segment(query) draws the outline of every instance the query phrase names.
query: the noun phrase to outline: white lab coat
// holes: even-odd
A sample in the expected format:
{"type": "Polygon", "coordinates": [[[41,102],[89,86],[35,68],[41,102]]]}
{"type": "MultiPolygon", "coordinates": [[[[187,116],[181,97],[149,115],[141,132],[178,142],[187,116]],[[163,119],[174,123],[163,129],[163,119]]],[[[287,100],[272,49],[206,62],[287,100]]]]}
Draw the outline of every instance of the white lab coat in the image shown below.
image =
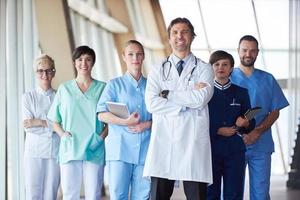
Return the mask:
{"type": "Polygon", "coordinates": [[[201,182],[212,183],[212,172],[211,149],[209,131],[209,122],[208,103],[213,94],[213,81],[214,77],[211,65],[205,63],[191,54],[184,68],[180,77],[172,60],[172,54],[169,59],[172,64],[169,75],[167,80],[165,80],[168,73],[168,63],[163,69],[162,64],[155,66],[149,74],[145,95],[145,100],[148,111],[153,114],[152,130],[150,142],[143,175],[149,177],[156,177],[165,178],[173,180],[180,180],[201,182]],[[194,83],[203,82],[207,84],[207,87],[197,90],[193,89],[194,83]],[[166,89],[170,90],[169,94],[167,99],[159,97],[159,93],[166,89]],[[190,73],[195,66],[195,59],[197,59],[197,66],[192,74],[190,73]]]}

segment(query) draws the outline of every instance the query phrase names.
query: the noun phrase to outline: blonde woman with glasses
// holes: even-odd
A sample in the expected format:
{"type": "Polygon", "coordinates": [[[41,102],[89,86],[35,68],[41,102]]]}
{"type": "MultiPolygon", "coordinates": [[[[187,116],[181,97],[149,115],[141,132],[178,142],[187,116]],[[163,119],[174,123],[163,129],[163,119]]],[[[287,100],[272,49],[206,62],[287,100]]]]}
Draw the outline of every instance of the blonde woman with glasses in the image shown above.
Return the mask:
{"type": "Polygon", "coordinates": [[[36,63],[34,67],[37,83],[37,88],[23,94],[23,102],[22,106],[23,114],[23,124],[26,134],[24,160],[26,199],[29,200],[33,199],[37,200],[51,200],[56,199],[60,178],[60,170],[59,165],[56,160],[57,159],[58,149],[60,141],[59,136],[53,131],[52,124],[47,118],[47,114],[55,95],[55,90],[51,87],[52,80],[55,75],[55,65],[53,60],[50,56],[43,54],[36,59],[36,63]]]}

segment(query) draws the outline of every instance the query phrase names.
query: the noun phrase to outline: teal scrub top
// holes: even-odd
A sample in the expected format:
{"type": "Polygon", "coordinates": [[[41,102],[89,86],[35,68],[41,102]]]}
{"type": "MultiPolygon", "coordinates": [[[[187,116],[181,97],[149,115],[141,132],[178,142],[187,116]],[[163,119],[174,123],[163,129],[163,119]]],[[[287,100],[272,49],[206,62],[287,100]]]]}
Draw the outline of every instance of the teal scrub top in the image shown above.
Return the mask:
{"type": "Polygon", "coordinates": [[[104,159],[105,151],[103,139],[99,136],[103,129],[104,124],[97,119],[96,110],[97,103],[105,86],[104,82],[93,80],[87,91],[83,93],[78,86],[75,80],[70,80],[60,85],[57,92],[48,114],[49,119],[54,122],[60,123],[64,130],[69,132],[73,135],[70,137],[65,136],[61,138],[58,157],[59,163],[63,164],[73,160],[82,160],[89,161],[100,164],[104,164],[104,159]]]}

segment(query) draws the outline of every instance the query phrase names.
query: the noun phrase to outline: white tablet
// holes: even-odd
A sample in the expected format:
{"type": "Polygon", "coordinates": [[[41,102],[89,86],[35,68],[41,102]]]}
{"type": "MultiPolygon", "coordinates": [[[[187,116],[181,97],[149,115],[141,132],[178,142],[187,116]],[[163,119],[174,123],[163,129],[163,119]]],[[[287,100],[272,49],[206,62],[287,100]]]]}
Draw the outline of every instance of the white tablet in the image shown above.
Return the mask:
{"type": "Polygon", "coordinates": [[[114,102],[106,102],[109,112],[110,112],[115,115],[121,118],[125,119],[129,117],[130,115],[129,111],[126,104],[122,103],[114,102]]]}

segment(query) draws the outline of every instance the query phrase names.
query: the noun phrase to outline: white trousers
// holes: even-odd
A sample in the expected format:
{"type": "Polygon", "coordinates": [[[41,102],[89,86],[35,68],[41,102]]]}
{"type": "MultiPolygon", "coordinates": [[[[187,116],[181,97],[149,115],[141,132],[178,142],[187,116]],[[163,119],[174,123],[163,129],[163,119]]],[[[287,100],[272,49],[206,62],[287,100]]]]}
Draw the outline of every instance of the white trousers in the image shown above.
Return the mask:
{"type": "Polygon", "coordinates": [[[61,184],[63,196],[63,200],[79,200],[80,198],[81,184],[83,180],[85,195],[85,200],[99,200],[101,197],[101,189],[103,181],[103,174],[104,166],[87,161],[71,161],[67,163],[60,165],[61,173],[61,184]]]}
{"type": "Polygon", "coordinates": [[[24,157],[25,186],[26,194],[26,200],[56,200],[60,179],[60,174],[59,165],[55,159],[46,159],[38,158],[24,157]]]}

